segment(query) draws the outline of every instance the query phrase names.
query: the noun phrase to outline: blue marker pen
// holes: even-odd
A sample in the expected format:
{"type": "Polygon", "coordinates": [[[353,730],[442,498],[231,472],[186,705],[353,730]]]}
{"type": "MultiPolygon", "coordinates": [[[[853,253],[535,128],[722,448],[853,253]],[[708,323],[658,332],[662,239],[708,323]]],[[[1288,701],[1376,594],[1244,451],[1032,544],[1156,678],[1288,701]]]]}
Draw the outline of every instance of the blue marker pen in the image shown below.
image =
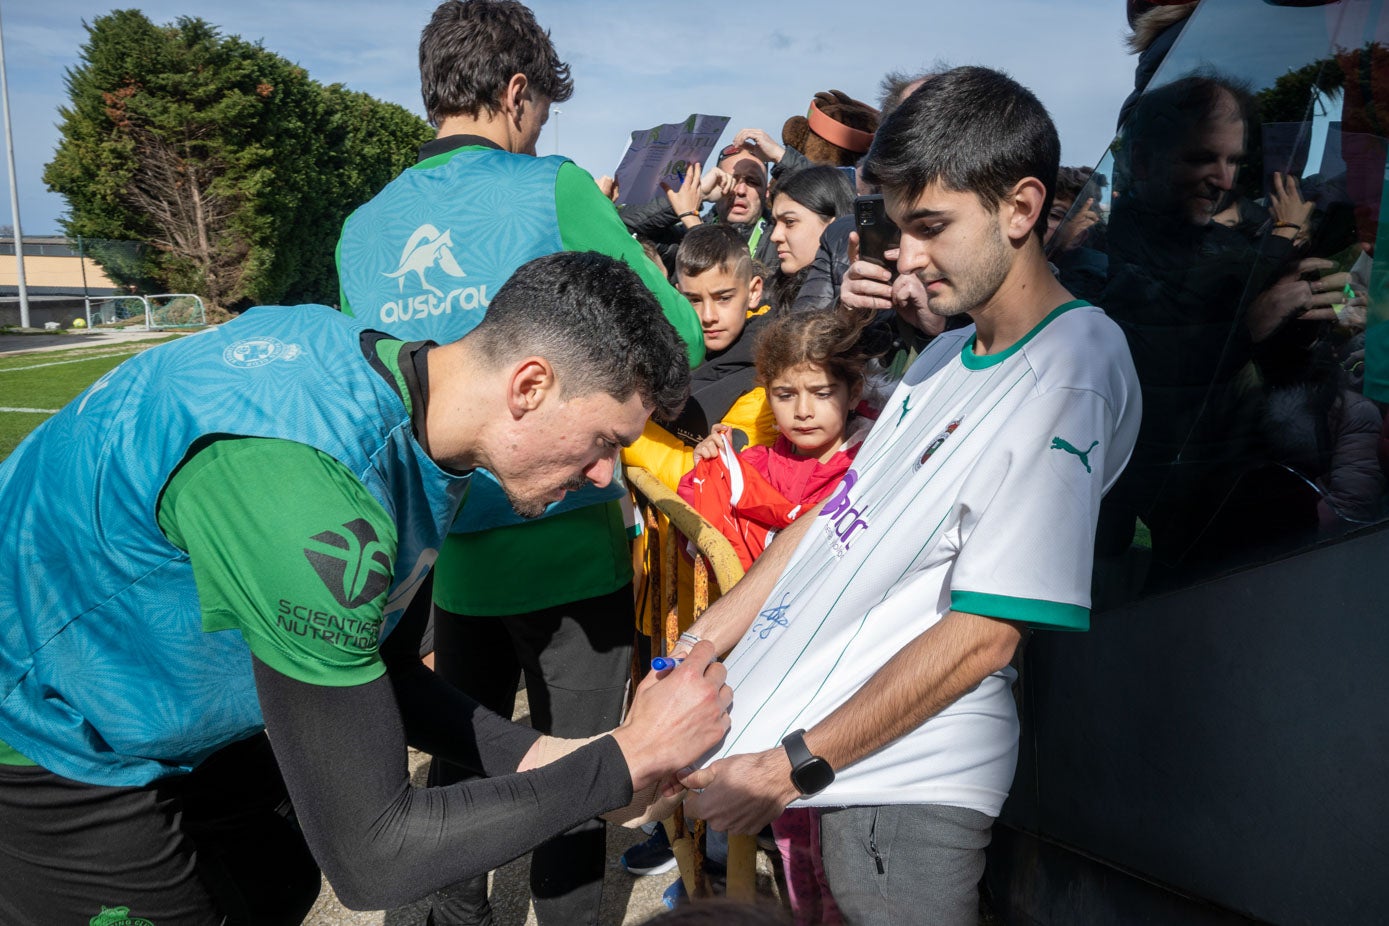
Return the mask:
{"type": "Polygon", "coordinates": [[[667,657],[659,656],[653,658],[651,662],[651,667],[653,671],[663,671],[674,668],[684,661],[682,657],[667,657]]]}

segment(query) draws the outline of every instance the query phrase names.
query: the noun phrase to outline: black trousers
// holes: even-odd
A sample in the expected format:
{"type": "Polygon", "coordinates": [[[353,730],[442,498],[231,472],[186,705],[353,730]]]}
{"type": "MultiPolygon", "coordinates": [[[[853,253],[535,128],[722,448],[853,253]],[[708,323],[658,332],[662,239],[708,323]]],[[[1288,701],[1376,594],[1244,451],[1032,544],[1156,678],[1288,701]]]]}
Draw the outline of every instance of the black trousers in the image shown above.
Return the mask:
{"type": "Polygon", "coordinates": [[[72,781],[37,767],[0,767],[0,923],[87,926],[104,911],[127,910],[110,920],[149,921],[160,926],[277,926],[301,923],[319,893],[320,873],[293,818],[285,788],[264,734],[223,748],[191,773],[139,787],[103,787],[72,781]]]}
{"type": "MultiPolygon", "coordinates": [[[[435,672],[495,712],[511,717],[520,678],[525,680],[533,727],[545,733],[563,737],[584,737],[611,730],[620,720],[634,634],[633,590],[630,584],[610,594],[522,615],[495,617],[461,615],[434,609],[435,672]]],[[[605,864],[605,826],[601,820],[591,820],[534,849],[529,880],[538,922],[544,926],[597,923],[605,864]]],[[[483,876],[434,894],[430,922],[436,926],[489,926],[494,922],[483,876]]],[[[435,758],[430,769],[430,785],[449,784],[471,776],[467,770],[435,758]]]]}

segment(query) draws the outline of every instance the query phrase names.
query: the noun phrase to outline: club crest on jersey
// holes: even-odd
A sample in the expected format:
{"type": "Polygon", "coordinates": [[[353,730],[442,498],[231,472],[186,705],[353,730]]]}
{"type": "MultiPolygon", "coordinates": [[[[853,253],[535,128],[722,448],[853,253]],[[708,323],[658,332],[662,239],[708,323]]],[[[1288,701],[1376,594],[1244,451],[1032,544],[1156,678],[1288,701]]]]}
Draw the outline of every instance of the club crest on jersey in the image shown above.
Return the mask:
{"type": "Polygon", "coordinates": [[[845,474],[833,496],[821,511],[820,518],[829,520],[826,526],[826,532],[830,539],[836,557],[841,557],[848,551],[854,536],[860,529],[867,530],[870,524],[862,515],[861,509],[854,507],[851,494],[860,476],[851,468],[845,474]]]}
{"type": "Polygon", "coordinates": [[[150,920],[136,916],[131,916],[130,908],[126,906],[120,906],[109,908],[103,905],[100,914],[89,919],[89,926],[154,926],[150,920]]]}
{"type": "Polygon", "coordinates": [[[230,365],[247,369],[261,367],[278,360],[293,361],[304,352],[298,344],[287,344],[274,337],[255,337],[242,340],[228,346],[223,352],[223,361],[230,365]]]}
{"type": "Polygon", "coordinates": [[[943,430],[932,439],[912,469],[919,470],[957,429],[961,423],[962,419],[958,418],[949,423],[943,430]]]}
{"type": "Polygon", "coordinates": [[[381,275],[396,280],[402,297],[399,301],[388,301],[380,307],[381,322],[393,322],[449,313],[456,307],[463,310],[485,308],[491,303],[485,286],[456,287],[446,290],[431,283],[426,273],[437,267],[445,275],[461,280],[467,276],[453,255],[453,245],[450,228],[440,232],[433,224],[425,223],[413,232],[403,247],[397,268],[381,275]],[[418,289],[426,291],[412,296],[406,296],[406,283],[412,274],[418,289]]]}

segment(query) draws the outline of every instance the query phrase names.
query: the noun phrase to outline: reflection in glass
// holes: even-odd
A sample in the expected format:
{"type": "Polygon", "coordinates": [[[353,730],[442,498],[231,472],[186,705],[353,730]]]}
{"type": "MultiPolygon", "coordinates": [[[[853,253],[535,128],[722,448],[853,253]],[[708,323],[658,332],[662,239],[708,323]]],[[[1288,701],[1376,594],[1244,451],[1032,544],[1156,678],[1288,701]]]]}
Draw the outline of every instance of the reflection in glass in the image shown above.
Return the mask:
{"type": "Polygon", "coordinates": [[[1097,606],[1109,605],[1139,592],[1168,589],[1378,524],[1385,516],[1384,403],[1389,402],[1389,241],[1381,242],[1389,111],[1389,17],[1382,3],[1360,0],[1290,6],[1261,0],[1206,0],[1142,94],[1127,112],[1119,135],[1050,239],[1050,258],[1067,288],[1103,307],[1125,329],[1143,387],[1144,421],[1135,454],[1123,479],[1106,500],[1097,545],[1097,606]]]}

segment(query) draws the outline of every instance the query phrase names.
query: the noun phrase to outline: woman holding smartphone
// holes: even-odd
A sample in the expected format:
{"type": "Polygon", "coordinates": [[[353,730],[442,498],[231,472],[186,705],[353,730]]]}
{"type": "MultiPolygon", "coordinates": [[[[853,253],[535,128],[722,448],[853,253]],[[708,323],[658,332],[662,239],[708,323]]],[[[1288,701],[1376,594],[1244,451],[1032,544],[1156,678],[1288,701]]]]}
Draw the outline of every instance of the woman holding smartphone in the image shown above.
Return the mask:
{"type": "Polygon", "coordinates": [[[775,224],[770,237],[776,248],[778,267],[771,280],[769,301],[775,314],[790,311],[809,267],[815,258],[823,230],[833,219],[853,212],[854,192],[845,174],[837,168],[829,166],[814,166],[799,170],[780,179],[772,198],[772,213],[775,224]]]}

